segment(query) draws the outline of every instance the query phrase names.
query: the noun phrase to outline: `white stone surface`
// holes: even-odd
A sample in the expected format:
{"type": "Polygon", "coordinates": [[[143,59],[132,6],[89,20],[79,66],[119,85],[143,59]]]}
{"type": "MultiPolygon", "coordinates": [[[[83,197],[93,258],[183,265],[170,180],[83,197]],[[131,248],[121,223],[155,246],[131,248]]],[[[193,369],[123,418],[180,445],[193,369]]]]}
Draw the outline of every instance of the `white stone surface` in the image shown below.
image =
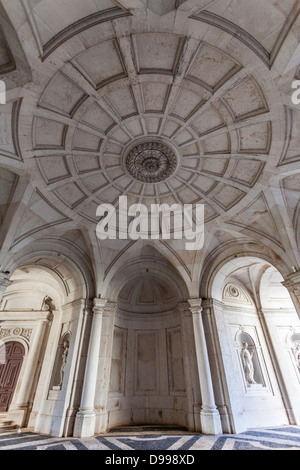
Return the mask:
{"type": "MultiPolygon", "coordinates": [[[[57,436],[91,436],[118,425],[155,423],[178,425],[203,433],[237,432],[252,427],[300,423],[300,374],[296,359],[297,345],[300,340],[300,257],[299,150],[300,108],[291,103],[292,82],[299,77],[299,5],[293,1],[201,0],[102,0],[2,0],[0,7],[0,76],[7,84],[6,105],[0,105],[0,311],[0,340],[22,342],[26,351],[8,416],[36,431],[57,436]],[[184,240],[98,240],[96,208],[103,203],[116,205],[123,194],[131,204],[205,204],[205,243],[200,250],[186,251],[184,240]],[[150,183],[140,179],[124,165],[126,154],[140,142],[164,143],[176,154],[176,166],[166,179],[150,183]],[[242,343],[249,341],[257,384],[247,384],[240,356],[242,343]],[[62,345],[65,334],[71,340],[61,390],[55,390],[62,345]],[[196,323],[187,300],[202,302],[203,312],[196,323]],[[92,303],[106,305],[98,324],[92,321],[92,303]]],[[[155,161],[146,162],[147,171],[154,171],[155,161]]]]}

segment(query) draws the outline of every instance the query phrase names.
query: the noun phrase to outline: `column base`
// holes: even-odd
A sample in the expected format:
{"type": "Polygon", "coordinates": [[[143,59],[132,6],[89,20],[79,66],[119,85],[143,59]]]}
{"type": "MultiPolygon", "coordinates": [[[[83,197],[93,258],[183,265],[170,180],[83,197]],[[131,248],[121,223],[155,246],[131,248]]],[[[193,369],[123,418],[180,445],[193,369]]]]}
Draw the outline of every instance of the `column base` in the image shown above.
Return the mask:
{"type": "Polygon", "coordinates": [[[107,412],[103,412],[97,413],[96,422],[96,426],[95,431],[96,429],[97,434],[101,434],[106,432],[107,430],[108,419],[108,415],[107,412]]]}
{"type": "Polygon", "coordinates": [[[27,423],[28,417],[30,413],[30,407],[27,405],[21,406],[23,405],[12,408],[8,411],[8,419],[10,420],[21,428],[27,426],[27,423]]]}
{"type": "Polygon", "coordinates": [[[220,415],[218,410],[216,408],[212,409],[202,408],[200,414],[201,426],[201,430],[202,434],[209,435],[216,435],[223,434],[221,423],[220,415]]]}
{"type": "Polygon", "coordinates": [[[95,435],[95,431],[96,415],[94,411],[94,410],[85,410],[77,412],[75,420],[73,436],[79,438],[87,437],[91,437],[95,435]]]}

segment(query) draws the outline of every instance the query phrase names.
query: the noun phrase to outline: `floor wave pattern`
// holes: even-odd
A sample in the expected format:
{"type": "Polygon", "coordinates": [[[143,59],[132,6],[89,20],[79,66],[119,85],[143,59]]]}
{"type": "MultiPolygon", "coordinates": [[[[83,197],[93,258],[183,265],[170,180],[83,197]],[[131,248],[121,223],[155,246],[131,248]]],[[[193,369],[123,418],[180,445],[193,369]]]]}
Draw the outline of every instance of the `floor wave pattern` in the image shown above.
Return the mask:
{"type": "Polygon", "coordinates": [[[20,433],[12,431],[0,433],[0,450],[99,450],[110,451],[129,450],[147,451],[151,450],[186,451],[209,450],[300,450],[300,426],[286,426],[278,428],[254,429],[235,435],[226,434],[217,436],[195,435],[191,433],[172,432],[146,431],[136,431],[126,432],[121,430],[106,434],[88,438],[58,438],[38,434],[24,430],[20,433]]]}

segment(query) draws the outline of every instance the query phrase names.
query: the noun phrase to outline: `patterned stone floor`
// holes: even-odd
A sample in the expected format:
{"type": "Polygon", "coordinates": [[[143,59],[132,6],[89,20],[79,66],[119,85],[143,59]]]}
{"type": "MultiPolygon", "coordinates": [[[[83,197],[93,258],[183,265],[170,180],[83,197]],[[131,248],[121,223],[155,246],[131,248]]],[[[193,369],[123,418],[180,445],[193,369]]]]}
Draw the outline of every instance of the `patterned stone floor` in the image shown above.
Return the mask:
{"type": "Polygon", "coordinates": [[[148,432],[116,432],[90,438],[57,438],[33,433],[23,429],[20,434],[14,431],[8,431],[0,434],[0,450],[92,450],[115,451],[123,450],[150,451],[176,451],[221,450],[300,450],[300,426],[286,426],[279,428],[255,429],[236,435],[206,436],[180,432],[161,432],[152,430],[148,432]]]}

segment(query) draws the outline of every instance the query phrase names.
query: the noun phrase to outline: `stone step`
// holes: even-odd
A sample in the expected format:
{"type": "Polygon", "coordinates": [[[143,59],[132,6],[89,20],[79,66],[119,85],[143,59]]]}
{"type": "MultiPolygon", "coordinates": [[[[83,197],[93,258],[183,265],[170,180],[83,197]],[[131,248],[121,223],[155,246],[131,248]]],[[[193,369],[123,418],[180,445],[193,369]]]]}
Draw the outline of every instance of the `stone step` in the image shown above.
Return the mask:
{"type": "Polygon", "coordinates": [[[7,419],[7,414],[1,413],[0,414],[0,432],[2,431],[13,430],[18,428],[18,425],[11,420],[7,419]]]}

